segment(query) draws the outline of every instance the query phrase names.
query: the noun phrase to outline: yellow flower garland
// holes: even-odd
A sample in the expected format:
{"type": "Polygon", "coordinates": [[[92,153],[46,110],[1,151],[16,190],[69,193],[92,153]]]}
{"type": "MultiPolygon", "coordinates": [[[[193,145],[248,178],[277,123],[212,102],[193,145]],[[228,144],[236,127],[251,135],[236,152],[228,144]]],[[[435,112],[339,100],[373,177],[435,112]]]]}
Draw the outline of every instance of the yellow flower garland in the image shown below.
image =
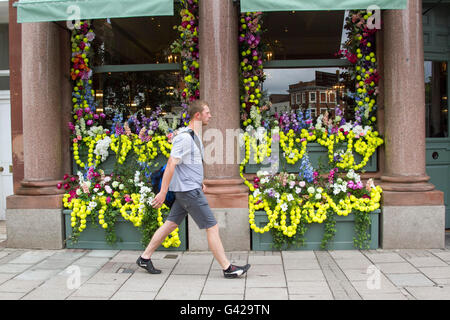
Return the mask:
{"type": "MultiPolygon", "coordinates": [[[[282,194],[279,201],[274,208],[270,208],[269,203],[259,195],[255,197],[251,194],[249,196],[249,223],[252,230],[257,233],[264,233],[269,231],[273,228],[281,230],[283,234],[289,237],[293,237],[297,231],[297,227],[300,222],[302,217],[309,223],[323,223],[327,218],[327,214],[328,210],[333,210],[338,216],[346,216],[354,210],[358,210],[362,212],[370,212],[374,211],[380,207],[380,203],[382,190],[379,186],[372,188],[370,198],[357,198],[353,195],[336,203],[326,192],[322,193],[322,198],[326,202],[314,201],[307,201],[303,203],[303,200],[295,197],[293,201],[287,202],[287,193],[282,194]],[[258,227],[255,222],[255,210],[263,209],[266,213],[269,221],[264,227],[258,227]],[[288,211],[290,215],[291,226],[286,225],[288,211]],[[288,209],[282,210],[282,204],[288,204],[288,209]]],[[[295,137],[293,131],[290,131],[286,134],[280,131],[280,142],[285,152],[294,153],[293,160],[303,157],[306,149],[307,141],[312,141],[317,140],[318,143],[328,148],[332,160],[333,154],[334,144],[345,139],[345,135],[341,132],[336,135],[328,136],[325,132],[319,139],[314,135],[310,135],[306,130],[302,130],[300,137],[303,141],[295,137]],[[302,147],[301,152],[293,147],[293,141],[302,142],[302,147]],[[285,145],[287,140],[288,146],[285,145]]],[[[358,169],[364,167],[376,148],[383,143],[382,139],[378,137],[378,133],[369,131],[363,138],[368,142],[364,142],[360,137],[355,144],[355,149],[359,154],[364,154],[364,158],[361,163],[355,166],[353,156],[347,155],[340,164],[342,168],[349,168],[358,169]]],[[[258,153],[258,150],[264,150],[265,147],[256,146],[256,140],[245,133],[243,137],[245,149],[245,156],[240,166],[240,175],[251,192],[255,190],[254,186],[245,177],[243,171],[250,158],[250,145],[256,151],[255,162],[262,162],[262,152],[258,153]]],[[[353,141],[354,135],[352,132],[348,134],[348,141],[347,152],[353,150],[353,141]]],[[[267,146],[272,142],[266,139],[267,146]]]]}

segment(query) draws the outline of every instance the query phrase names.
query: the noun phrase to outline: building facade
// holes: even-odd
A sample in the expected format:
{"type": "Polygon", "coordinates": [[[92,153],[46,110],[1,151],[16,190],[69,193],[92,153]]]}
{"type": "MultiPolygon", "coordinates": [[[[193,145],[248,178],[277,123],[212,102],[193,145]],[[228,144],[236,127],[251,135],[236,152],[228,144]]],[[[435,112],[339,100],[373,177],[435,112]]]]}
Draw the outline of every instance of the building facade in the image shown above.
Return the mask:
{"type": "MultiPolygon", "coordinates": [[[[376,172],[363,174],[364,179],[372,178],[383,189],[382,212],[380,216],[380,248],[444,248],[445,228],[449,226],[450,158],[448,128],[448,75],[447,68],[450,51],[448,20],[449,5],[445,1],[437,3],[408,0],[405,10],[382,10],[383,27],[377,34],[377,48],[378,66],[381,77],[377,116],[379,131],[385,142],[378,150],[378,166],[376,172]],[[440,131],[431,136],[427,132],[434,120],[440,131]],[[439,100],[433,92],[442,92],[439,100]],[[430,78],[424,77],[428,69],[430,78]]],[[[14,195],[7,198],[7,246],[33,248],[64,248],[65,234],[62,215],[64,191],[57,188],[64,174],[73,171],[71,143],[66,124],[71,121],[72,105],[70,34],[64,24],[55,22],[17,23],[16,0],[9,0],[9,35],[14,195]]],[[[238,33],[240,15],[238,1],[209,0],[199,2],[200,98],[209,102],[213,116],[210,125],[226,136],[228,129],[240,130],[240,97],[238,33]]],[[[103,47],[105,54],[95,69],[94,80],[99,99],[105,97],[108,84],[120,80],[134,72],[159,72],[154,65],[164,64],[167,73],[178,72],[182,66],[168,65],[142,41],[148,31],[139,29],[140,18],[129,18],[110,23],[108,18],[98,23],[99,38],[113,37],[114,42],[103,41],[112,48],[103,47]],[[115,34],[108,33],[112,24],[115,34]],[[140,66],[129,69],[132,63],[140,66]]],[[[315,29],[316,37],[299,38],[313,16],[305,12],[297,25],[284,25],[280,31],[275,30],[277,15],[269,13],[266,21],[271,27],[267,38],[273,40],[273,59],[265,63],[264,70],[275,69],[342,67],[342,62],[331,61],[330,54],[339,50],[344,10],[327,21],[339,27],[329,32],[319,18],[310,28],[315,29]],[[295,29],[297,33],[284,42],[281,37],[295,29]]],[[[249,191],[240,176],[239,163],[205,164],[206,195],[218,221],[226,250],[251,250],[251,232],[248,221],[249,205],[249,191]]],[[[306,82],[313,79],[298,83],[298,79],[287,84],[282,93],[289,91],[288,105],[315,108],[317,116],[325,108],[333,109],[339,103],[340,89],[306,82]]],[[[206,238],[190,219],[188,225],[189,250],[207,250],[206,238]]],[[[141,100],[130,100],[123,105],[138,106],[141,100]]],[[[170,91],[176,84],[158,85],[170,91]]],[[[154,36],[151,41],[156,46],[158,38],[154,36]]],[[[159,87],[154,83],[145,88],[159,87]]],[[[145,23],[153,21],[147,16],[145,23]]]]}

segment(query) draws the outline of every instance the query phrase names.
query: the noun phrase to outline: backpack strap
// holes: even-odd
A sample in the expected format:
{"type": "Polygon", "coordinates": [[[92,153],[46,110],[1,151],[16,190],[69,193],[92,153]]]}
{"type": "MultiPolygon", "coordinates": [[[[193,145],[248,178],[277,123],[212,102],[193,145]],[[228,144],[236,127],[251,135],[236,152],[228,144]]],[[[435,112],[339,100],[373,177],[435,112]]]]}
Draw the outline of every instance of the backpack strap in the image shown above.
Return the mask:
{"type": "Polygon", "coordinates": [[[188,129],[187,131],[180,132],[183,133],[189,133],[194,141],[196,145],[199,150],[200,154],[202,158],[202,163],[203,161],[203,156],[202,151],[199,140],[198,141],[198,137],[197,137],[192,129],[188,129]]]}

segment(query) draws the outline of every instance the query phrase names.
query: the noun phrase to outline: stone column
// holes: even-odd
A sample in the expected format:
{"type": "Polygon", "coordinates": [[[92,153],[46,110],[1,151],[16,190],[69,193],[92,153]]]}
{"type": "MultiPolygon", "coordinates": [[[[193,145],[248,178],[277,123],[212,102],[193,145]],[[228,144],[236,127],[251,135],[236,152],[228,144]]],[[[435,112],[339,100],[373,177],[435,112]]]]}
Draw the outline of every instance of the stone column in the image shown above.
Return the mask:
{"type": "Polygon", "coordinates": [[[65,190],[57,190],[56,185],[61,179],[63,174],[62,129],[62,110],[61,87],[62,80],[60,34],[62,30],[54,23],[24,23],[22,27],[22,102],[23,124],[24,179],[15,194],[7,199],[7,246],[12,247],[41,248],[63,248],[62,205],[62,195],[65,190]]]}
{"type": "MultiPolygon", "coordinates": [[[[239,163],[237,159],[237,138],[240,126],[239,117],[239,85],[238,20],[239,15],[237,6],[230,0],[209,0],[200,2],[199,40],[200,52],[200,93],[201,99],[207,101],[211,110],[212,118],[209,125],[203,128],[203,140],[205,147],[205,184],[207,188],[206,195],[218,222],[223,243],[226,250],[250,250],[250,236],[248,220],[248,190],[239,175],[239,163]],[[229,156],[232,151],[234,157],[229,156]]],[[[199,233],[195,223],[191,220],[189,224],[189,250],[208,250],[205,234],[199,233]]]]}
{"type": "Polygon", "coordinates": [[[382,247],[387,248],[431,248],[444,246],[444,225],[445,219],[442,192],[434,190],[434,185],[428,183],[430,177],[426,175],[425,150],[425,100],[424,77],[424,59],[422,17],[422,0],[409,0],[406,10],[388,10],[384,12],[383,34],[384,38],[384,126],[385,142],[384,173],[381,179],[384,192],[382,223],[382,247]]]}

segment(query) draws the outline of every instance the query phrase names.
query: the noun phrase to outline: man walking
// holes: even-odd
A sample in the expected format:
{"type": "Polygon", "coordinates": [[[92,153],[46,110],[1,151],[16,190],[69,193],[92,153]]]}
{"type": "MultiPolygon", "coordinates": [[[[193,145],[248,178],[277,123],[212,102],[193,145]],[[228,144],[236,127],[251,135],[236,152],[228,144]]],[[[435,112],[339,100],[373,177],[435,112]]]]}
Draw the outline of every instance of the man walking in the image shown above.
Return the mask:
{"type": "Polygon", "coordinates": [[[232,265],[227,258],[220,238],[218,225],[204,194],[205,188],[203,181],[203,164],[202,160],[203,146],[198,136],[202,126],[206,126],[211,118],[210,110],[206,102],[201,100],[192,101],[187,111],[191,119],[188,126],[180,129],[178,133],[173,139],[173,144],[171,152],[163,177],[160,191],[155,197],[152,203],[153,208],[158,208],[164,203],[168,190],[175,192],[175,201],[165,222],[154,234],[143,254],[136,260],[139,266],[154,274],[161,273],[161,270],[156,269],[151,262],[151,257],[154,252],[169,234],[176,229],[186,216],[188,212],[200,229],[206,229],[208,244],[215,258],[222,267],[225,278],[235,278],[246,273],[251,265],[239,266],[232,265]]]}

